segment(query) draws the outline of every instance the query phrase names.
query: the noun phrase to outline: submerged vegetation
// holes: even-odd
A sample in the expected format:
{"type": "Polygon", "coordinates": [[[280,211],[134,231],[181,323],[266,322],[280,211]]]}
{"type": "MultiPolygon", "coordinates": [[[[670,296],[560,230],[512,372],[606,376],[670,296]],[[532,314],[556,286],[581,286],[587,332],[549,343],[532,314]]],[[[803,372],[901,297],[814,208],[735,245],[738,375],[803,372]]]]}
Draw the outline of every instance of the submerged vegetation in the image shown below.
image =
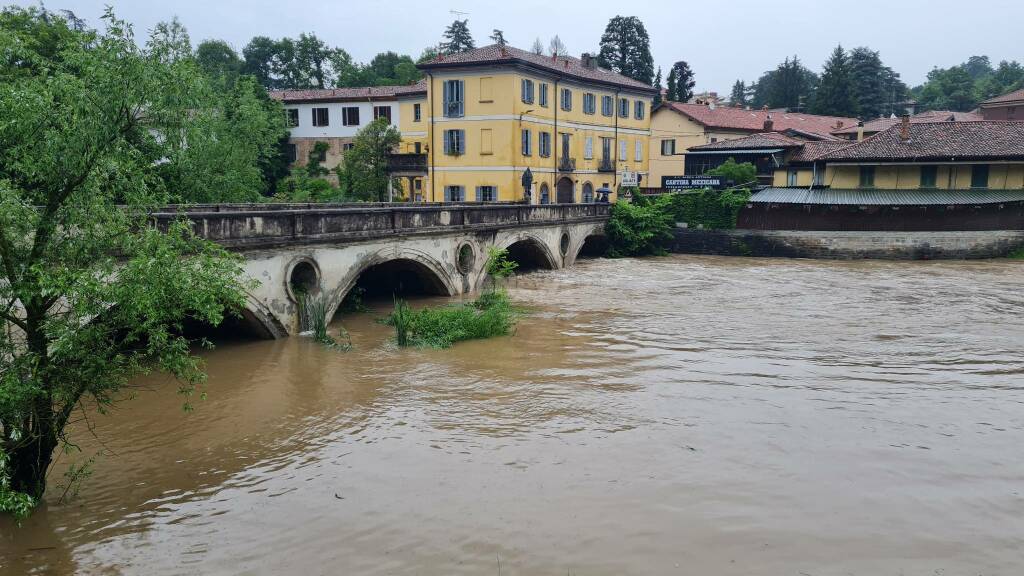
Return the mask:
{"type": "Polygon", "coordinates": [[[1024,260],[1024,245],[1009,252],[1006,257],[1012,259],[1024,260]]]}
{"type": "Polygon", "coordinates": [[[305,332],[309,332],[314,341],[329,347],[347,350],[351,348],[347,335],[343,330],[338,334],[347,341],[341,344],[328,333],[328,321],[329,303],[325,292],[322,288],[314,294],[304,293],[298,294],[298,299],[301,329],[305,332]]]}
{"type": "Polygon", "coordinates": [[[510,334],[514,325],[516,313],[506,293],[498,291],[486,294],[472,303],[414,310],[404,300],[396,299],[394,312],[383,320],[385,324],[393,326],[396,332],[396,342],[401,346],[419,346],[437,348],[447,348],[460,341],[488,338],[510,334]]]}

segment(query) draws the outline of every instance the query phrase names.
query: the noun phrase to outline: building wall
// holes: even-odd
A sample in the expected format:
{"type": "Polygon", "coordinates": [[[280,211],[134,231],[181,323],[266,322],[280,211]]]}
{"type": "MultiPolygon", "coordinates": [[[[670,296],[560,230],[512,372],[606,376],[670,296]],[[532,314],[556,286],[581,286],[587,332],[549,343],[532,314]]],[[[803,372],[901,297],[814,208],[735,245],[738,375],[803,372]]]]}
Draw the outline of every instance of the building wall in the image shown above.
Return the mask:
{"type": "Polygon", "coordinates": [[[789,186],[804,187],[811,187],[813,179],[813,169],[808,167],[790,168],[783,167],[773,171],[773,180],[772,185],[776,187],[785,187],[789,186]],[[790,171],[795,171],[797,176],[796,183],[791,183],[789,179],[789,175],[790,171]]]}
{"type": "Polygon", "coordinates": [[[745,131],[711,130],[674,110],[664,107],[656,111],[651,120],[651,134],[649,146],[651,150],[649,187],[660,187],[663,176],[675,176],[684,174],[684,156],[687,148],[719,141],[732,140],[750,135],[753,132],[745,131]],[[672,156],[665,156],[661,154],[663,140],[674,140],[676,153],[672,156]]]}
{"type": "Polygon", "coordinates": [[[651,109],[648,95],[611,89],[508,68],[491,68],[433,73],[428,84],[428,99],[432,121],[428,129],[431,172],[426,200],[443,201],[445,186],[463,186],[466,201],[474,201],[476,186],[497,186],[498,201],[522,200],[524,193],[520,180],[527,166],[533,175],[532,202],[539,203],[542,186],[547,185],[550,202],[556,202],[558,181],[566,177],[572,182],[574,201],[581,202],[584,183],[590,183],[595,191],[603,185],[614,189],[619,180],[616,172],[599,172],[602,137],[611,139],[611,158],[617,173],[625,169],[647,175],[651,109]],[[452,78],[464,81],[464,115],[458,118],[446,118],[443,114],[443,82],[452,78]],[[630,111],[627,117],[618,116],[618,105],[610,118],[601,114],[601,96],[628,98],[630,111]],[[444,135],[446,130],[463,130],[465,137],[464,153],[459,155],[444,154],[444,135]],[[569,136],[569,158],[575,159],[575,171],[560,172],[557,163],[562,158],[561,133],[569,136]],[[521,82],[524,78],[534,81],[534,96],[532,104],[521,100],[521,82]],[[572,111],[561,110],[559,92],[563,87],[572,91],[572,111]],[[586,91],[595,95],[596,114],[583,113],[583,95],[586,91]],[[551,152],[547,157],[540,156],[540,136],[542,132],[550,134],[551,152]],[[530,130],[531,154],[523,155],[521,130],[530,130]],[[636,100],[644,101],[644,118],[634,118],[636,100]],[[541,84],[548,84],[547,106],[540,104],[541,84]],[[591,139],[593,150],[592,159],[584,156],[587,139],[591,139]],[[627,154],[622,158],[618,151],[624,141],[627,154]],[[637,157],[637,141],[640,147],[639,161],[637,157]]]}
{"type": "Polygon", "coordinates": [[[1024,120],[1024,105],[1017,105],[1015,106],[1006,106],[982,107],[980,110],[982,117],[986,120],[996,120],[1000,121],[1011,120],[1024,120]]]}
{"type": "Polygon", "coordinates": [[[397,128],[400,122],[400,108],[399,103],[392,99],[388,100],[356,102],[283,103],[285,110],[298,109],[299,126],[290,128],[290,133],[293,138],[351,138],[361,129],[373,121],[374,106],[387,106],[391,108],[391,124],[397,128]],[[323,127],[313,126],[312,112],[313,108],[328,108],[329,124],[323,127]],[[359,125],[343,126],[343,108],[356,107],[359,111],[359,125]]]}
{"type": "MultiPolygon", "coordinates": [[[[883,189],[920,189],[920,166],[910,165],[877,165],[875,169],[874,188],[883,189]]],[[[1017,189],[1024,188],[1024,164],[994,164],[989,164],[988,189],[1017,189]]],[[[937,164],[936,189],[967,189],[971,187],[972,164],[937,164]]],[[[833,188],[859,188],[860,165],[827,165],[824,184],[833,188]]]]}

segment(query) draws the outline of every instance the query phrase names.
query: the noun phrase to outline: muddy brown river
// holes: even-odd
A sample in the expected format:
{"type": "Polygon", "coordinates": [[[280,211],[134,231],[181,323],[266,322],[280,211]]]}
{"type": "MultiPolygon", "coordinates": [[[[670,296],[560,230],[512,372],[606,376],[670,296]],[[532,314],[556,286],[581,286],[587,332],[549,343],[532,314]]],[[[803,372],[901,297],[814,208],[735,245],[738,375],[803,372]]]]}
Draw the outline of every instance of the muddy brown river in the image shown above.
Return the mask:
{"type": "Polygon", "coordinates": [[[78,497],[60,505],[60,468],[51,478],[49,502],[19,527],[0,519],[0,574],[664,575],[1020,575],[1024,565],[1024,262],[840,262],[676,256],[641,260],[589,260],[572,269],[523,275],[509,292],[529,310],[511,337],[458,344],[450,350],[396,349],[388,328],[374,322],[389,306],[335,320],[352,334],[352,352],[331,351],[304,338],[224,344],[208,354],[208,396],[188,414],[167,378],[146,380],[135,398],[105,416],[93,415],[94,439],[81,423],[75,432],[83,451],[61,463],[97,456],[78,497]]]}

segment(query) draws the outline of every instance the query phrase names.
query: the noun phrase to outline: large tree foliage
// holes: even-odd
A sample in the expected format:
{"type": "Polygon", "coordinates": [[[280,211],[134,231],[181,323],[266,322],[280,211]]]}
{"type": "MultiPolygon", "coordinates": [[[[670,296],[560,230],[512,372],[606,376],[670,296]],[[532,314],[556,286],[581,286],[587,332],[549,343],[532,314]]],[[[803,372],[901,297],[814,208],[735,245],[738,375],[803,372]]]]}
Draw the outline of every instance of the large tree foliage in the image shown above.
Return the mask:
{"type": "MultiPolygon", "coordinates": [[[[5,110],[0,127],[0,376],[0,448],[3,452],[0,490],[12,489],[38,499],[45,491],[45,477],[55,450],[67,440],[66,427],[78,411],[85,414],[121,399],[132,377],[153,370],[165,370],[179,379],[186,394],[203,378],[200,364],[180,330],[185,319],[218,324],[228,309],[242,304],[239,262],[217,247],[196,238],[184,222],[160,233],[146,222],[146,211],[174,198],[170,187],[193,159],[184,144],[205,148],[218,110],[208,99],[207,79],[191,58],[170,58],[182,43],[180,36],[158,33],[146,49],[137,47],[130,28],[107,11],[105,33],[73,29],[65,20],[30,9],[8,8],[0,16],[0,109],[5,110]]],[[[212,189],[210,171],[189,177],[190,183],[212,189]]]]}
{"type": "Polygon", "coordinates": [[[353,141],[353,147],[345,153],[340,178],[346,197],[362,201],[386,201],[388,181],[388,155],[400,145],[401,136],[397,129],[390,125],[386,118],[378,118],[357,133],[353,141]]]}
{"type": "Polygon", "coordinates": [[[475,44],[472,36],[468,28],[468,20],[455,20],[452,24],[448,26],[443,34],[443,39],[439,47],[442,54],[454,54],[467,51],[475,48],[475,44]]]}
{"type": "Polygon", "coordinates": [[[961,64],[947,68],[936,68],[929,72],[925,83],[914,89],[914,95],[923,109],[968,111],[973,109],[983,100],[1024,87],[1024,68],[1016,61],[1001,61],[997,67],[993,68],[987,56],[971,56],[968,60],[961,64]]]}
{"type": "Polygon", "coordinates": [[[747,99],[747,89],[743,80],[736,80],[731,90],[730,97],[730,105],[737,107],[744,107],[748,104],[747,99]]]}
{"type": "Polygon", "coordinates": [[[673,64],[668,77],[667,94],[668,101],[688,102],[693,96],[693,88],[695,85],[694,74],[687,62],[683,61],[679,61],[673,64]]]}
{"type": "Polygon", "coordinates": [[[853,89],[850,60],[846,52],[841,46],[837,46],[824,65],[822,73],[811,111],[816,114],[851,117],[857,117],[857,107],[853,95],[853,89]]]}
{"type": "Polygon", "coordinates": [[[767,106],[771,108],[784,108],[794,111],[804,111],[812,105],[818,81],[817,76],[803,65],[797,56],[787,58],[773,70],[765,72],[755,85],[753,100],[753,106],[767,106]]]}
{"type": "Polygon", "coordinates": [[[195,51],[195,59],[200,68],[209,76],[233,79],[237,77],[242,71],[243,62],[231,46],[222,40],[206,40],[199,44],[195,51]]]}
{"type": "Polygon", "coordinates": [[[609,22],[601,38],[598,63],[601,67],[609,69],[649,85],[651,84],[654,76],[654,64],[650,49],[650,42],[648,34],[642,22],[636,17],[615,16],[609,22]]]}
{"type": "Polygon", "coordinates": [[[656,107],[660,105],[663,100],[663,96],[662,91],[664,87],[662,83],[662,72],[661,67],[658,67],[653,86],[657,91],[654,97],[653,104],[656,107]]]}

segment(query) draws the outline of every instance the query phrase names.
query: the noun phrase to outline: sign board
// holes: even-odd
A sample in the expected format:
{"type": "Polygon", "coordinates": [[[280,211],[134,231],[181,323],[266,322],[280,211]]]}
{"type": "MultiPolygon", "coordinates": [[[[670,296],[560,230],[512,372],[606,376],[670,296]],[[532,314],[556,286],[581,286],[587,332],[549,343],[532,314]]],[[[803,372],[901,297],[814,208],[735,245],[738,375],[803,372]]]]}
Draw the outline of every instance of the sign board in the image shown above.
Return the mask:
{"type": "Polygon", "coordinates": [[[672,190],[695,189],[712,188],[717,189],[726,187],[730,184],[721,177],[713,176],[662,176],[662,188],[672,190]]]}
{"type": "Polygon", "coordinates": [[[623,171],[620,176],[620,186],[627,187],[635,187],[639,186],[639,173],[635,172],[623,171]]]}

